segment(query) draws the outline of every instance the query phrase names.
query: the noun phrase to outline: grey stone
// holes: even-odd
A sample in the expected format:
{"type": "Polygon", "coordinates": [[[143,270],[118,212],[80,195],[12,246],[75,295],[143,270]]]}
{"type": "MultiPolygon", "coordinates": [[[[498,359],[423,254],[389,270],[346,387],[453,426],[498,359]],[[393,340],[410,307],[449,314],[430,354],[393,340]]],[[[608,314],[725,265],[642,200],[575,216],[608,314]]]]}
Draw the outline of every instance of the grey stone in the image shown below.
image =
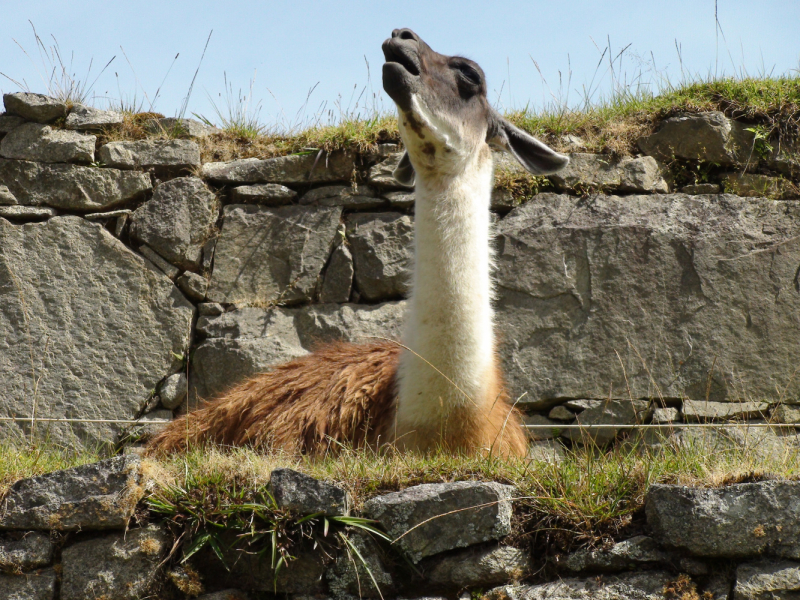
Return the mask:
{"type": "Polygon", "coordinates": [[[699,422],[756,419],[767,416],[769,405],[765,402],[718,402],[699,400],[687,400],[683,402],[682,412],[687,421],[699,422]]]}
{"type": "Polygon", "coordinates": [[[82,216],[86,219],[90,221],[99,221],[125,216],[131,215],[133,211],[129,209],[120,209],[112,211],[95,213],[88,213],[82,216]]]}
{"type": "Polygon", "coordinates": [[[746,563],[738,566],[736,572],[736,582],[733,596],[734,600],[797,600],[800,596],[800,564],[786,561],[772,562],[746,563]]]}
{"type": "Polygon", "coordinates": [[[343,303],[349,300],[352,288],[354,271],[352,255],[346,245],[341,243],[333,251],[324,275],[319,295],[319,301],[323,303],[343,303]]]}
{"type": "Polygon", "coordinates": [[[131,141],[110,142],[101,147],[98,152],[98,160],[105,165],[121,169],[152,168],[158,170],[187,170],[200,165],[200,152],[199,147],[195,142],[188,140],[140,140],[131,141]]]}
{"type": "Polygon", "coordinates": [[[546,440],[542,441],[535,441],[529,445],[528,460],[555,464],[563,462],[566,457],[564,447],[559,441],[553,440],[546,440]]]}
{"type": "Polygon", "coordinates": [[[203,138],[217,133],[221,133],[221,130],[215,127],[211,127],[195,119],[182,118],[164,117],[165,118],[151,119],[145,124],[145,128],[152,133],[165,134],[176,137],[203,138]]]}
{"type": "Polygon", "coordinates": [[[798,440],[793,429],[783,436],[780,432],[786,429],[779,426],[773,428],[761,427],[750,427],[748,422],[743,424],[703,428],[686,428],[674,427],[677,431],[674,437],[674,441],[680,449],[687,449],[691,452],[713,453],[720,452],[745,452],[755,460],[774,461],[783,461],[786,456],[795,454],[798,450],[798,440]]]}
{"type": "Polygon", "coordinates": [[[6,185],[0,185],[0,206],[16,205],[17,201],[13,194],[10,191],[6,185]]]}
{"type": "Polygon", "coordinates": [[[0,217],[12,220],[35,221],[44,221],[58,214],[56,210],[48,207],[26,206],[14,205],[16,206],[0,206],[0,217]]]}
{"type": "Polygon", "coordinates": [[[203,246],[213,233],[219,210],[217,198],[198,177],[182,177],[171,180],[156,187],[152,198],[133,212],[130,232],[132,236],[148,245],[170,262],[184,269],[196,270],[200,268],[203,246]]]}
{"type": "Polygon", "coordinates": [[[355,283],[362,298],[368,301],[378,301],[397,298],[406,294],[410,288],[410,272],[413,255],[413,224],[409,216],[398,213],[366,213],[349,215],[346,220],[348,241],[353,255],[355,274],[355,283]]]}
{"type": "Polygon", "coordinates": [[[215,236],[210,239],[204,244],[202,254],[202,268],[204,273],[210,273],[213,266],[213,259],[217,242],[217,237],[215,236]]]}
{"type": "Polygon", "coordinates": [[[642,535],[615,543],[610,549],[592,550],[586,549],[571,553],[564,562],[566,569],[576,572],[586,571],[593,572],[616,572],[635,569],[646,565],[669,562],[670,556],[660,548],[652,538],[642,535]]]}
{"type": "MultiPolygon", "coordinates": [[[[161,378],[171,372],[177,356],[187,352],[194,309],[167,278],[148,267],[148,263],[126,247],[101,226],[71,215],[16,227],[0,217],[0,363],[4,383],[0,395],[0,413],[4,416],[29,416],[36,402],[36,414],[41,418],[112,419],[132,419],[161,378]]],[[[119,424],[75,422],[37,425],[37,435],[47,435],[50,442],[70,445],[85,442],[93,446],[116,441],[119,424]]],[[[31,435],[28,423],[3,423],[3,435],[31,435]]]]}
{"type": "Polygon", "coordinates": [[[747,125],[728,119],[721,111],[696,114],[685,114],[670,118],[662,122],[657,132],[638,141],[638,145],[642,152],[664,162],[669,162],[675,158],[702,161],[724,165],[731,165],[748,161],[751,157],[754,133],[746,131],[747,125]]]}
{"type": "Polygon", "coordinates": [[[571,399],[564,402],[563,406],[571,410],[576,412],[580,412],[590,408],[596,407],[602,404],[604,400],[590,399],[571,399]]]}
{"type": "Polygon", "coordinates": [[[489,600],[665,600],[664,588],[676,578],[666,572],[656,571],[646,571],[620,574],[616,576],[596,577],[587,579],[567,578],[552,582],[538,585],[506,586],[491,590],[484,596],[489,600]]]}
{"type": "Polygon", "coordinates": [[[575,414],[562,405],[559,405],[550,410],[548,417],[549,419],[558,421],[571,422],[575,420],[575,414]]]}
{"type": "Polygon", "coordinates": [[[561,423],[555,422],[544,416],[537,414],[532,414],[523,416],[523,425],[527,426],[531,426],[526,429],[527,433],[531,440],[545,440],[554,438],[559,436],[562,430],[560,427],[561,423]]]}
{"type": "Polygon", "coordinates": [[[0,159],[0,183],[5,184],[22,205],[45,205],[67,210],[92,211],[103,210],[137,198],[152,188],[150,177],[146,173],[131,172],[68,164],[50,164],[16,160],[0,159]]]}
{"type": "Polygon", "coordinates": [[[211,301],[231,303],[267,303],[308,301],[312,300],[319,276],[327,260],[339,223],[341,208],[288,206],[275,208],[247,205],[225,206],[223,227],[216,247],[213,272],[207,296],[211,301]]]}
{"type": "Polygon", "coordinates": [[[181,275],[176,279],[176,283],[181,290],[191,299],[197,301],[202,301],[205,297],[208,286],[208,280],[203,276],[187,271],[181,275]]]}
{"type": "Polygon", "coordinates": [[[25,122],[23,118],[13,115],[2,113],[0,116],[0,136],[8,133],[25,122]]]}
{"type": "Polygon", "coordinates": [[[527,392],[527,398],[552,406],[567,398],[706,398],[715,401],[739,401],[741,394],[767,401],[800,396],[800,380],[790,378],[800,359],[800,323],[795,316],[799,295],[793,282],[800,259],[800,207],[790,203],[722,196],[659,195],[618,197],[597,195],[588,200],[541,193],[499,221],[496,260],[497,294],[496,317],[502,363],[512,398],[527,392]],[[766,225],[777,233],[765,234],[766,225]]]}
{"type": "Polygon", "coordinates": [[[393,191],[384,193],[383,196],[389,202],[392,207],[405,210],[413,207],[415,203],[415,196],[414,192],[404,191],[393,191]]]}
{"type": "Polygon", "coordinates": [[[7,537],[0,540],[0,570],[8,573],[17,574],[32,569],[48,566],[52,560],[54,545],[51,541],[49,535],[33,531],[23,533],[21,537],[7,537]]]}
{"type": "Polygon", "coordinates": [[[350,510],[347,494],[343,489],[288,468],[273,470],[270,476],[269,489],[276,504],[279,508],[293,511],[301,515],[320,513],[331,516],[348,515],[350,510]]]}
{"type": "Polygon", "coordinates": [[[577,415],[575,424],[581,424],[583,428],[566,429],[561,433],[562,437],[578,443],[592,443],[602,447],[613,441],[620,432],[629,430],[629,428],[621,427],[591,427],[595,425],[631,425],[643,423],[649,419],[651,407],[649,401],[629,400],[612,400],[605,401],[594,407],[588,408],[577,415]]]}
{"type": "Polygon", "coordinates": [[[290,204],[296,199],[298,193],[289,188],[278,184],[257,184],[240,186],[231,189],[229,195],[231,203],[242,204],[248,203],[275,206],[290,204]]]}
{"type": "Polygon", "coordinates": [[[217,183],[229,184],[264,183],[299,184],[350,181],[355,165],[353,154],[344,152],[322,153],[284,156],[263,160],[255,158],[235,160],[228,162],[204,163],[203,168],[203,177],[217,183]]]}
{"type": "Polygon", "coordinates": [[[0,529],[30,529],[68,531],[98,529],[121,529],[125,528],[143,494],[141,467],[138,457],[121,456],[98,462],[17,481],[11,488],[4,500],[3,510],[0,516],[0,529]]]}
{"type": "Polygon", "coordinates": [[[0,596],[5,600],[54,600],[56,591],[57,575],[53,568],[20,575],[0,575],[0,596]]]}
{"type": "Polygon", "coordinates": [[[328,587],[333,598],[339,600],[351,600],[355,598],[382,598],[393,595],[396,586],[391,571],[386,567],[387,559],[383,550],[370,535],[352,531],[348,536],[348,541],[340,552],[331,568],[327,572],[328,587]]]}
{"type": "Polygon", "coordinates": [[[663,545],[697,557],[709,557],[730,558],[754,556],[766,551],[775,556],[796,559],[800,558],[800,481],[764,481],[755,483],[736,484],[716,489],[691,488],[683,486],[655,484],[649,488],[646,504],[647,521],[654,537],[663,545]]]}
{"type": "Polygon", "coordinates": [[[503,212],[507,212],[512,209],[521,204],[514,196],[511,190],[503,188],[494,188],[491,193],[490,206],[491,210],[503,212]]]}
{"type": "Polygon", "coordinates": [[[507,546],[461,550],[441,558],[431,558],[425,566],[425,581],[437,586],[461,589],[468,587],[482,588],[521,580],[529,574],[531,569],[531,557],[527,551],[507,546]]]}
{"type": "Polygon", "coordinates": [[[701,183],[697,184],[687,185],[680,189],[681,193],[692,195],[715,194],[719,194],[721,190],[720,185],[715,183],[701,183]]]}
{"type": "Polygon", "coordinates": [[[377,520],[387,533],[415,564],[423,558],[449,550],[501,538],[510,533],[511,499],[514,491],[513,487],[492,482],[457,482],[437,484],[423,484],[371,499],[365,503],[363,512],[369,518],[377,520]]]}
{"type": "Polygon", "coordinates": [[[774,410],[772,416],[773,422],[788,424],[800,424],[800,407],[793,405],[779,404],[774,410]]]}
{"type": "Polygon", "coordinates": [[[744,197],[763,197],[777,199],[791,199],[800,197],[797,187],[790,181],[781,177],[772,177],[760,174],[740,173],[727,173],[722,176],[722,184],[725,192],[744,197]]]}
{"type": "Polygon", "coordinates": [[[40,94],[19,92],[21,93],[12,93],[3,95],[4,106],[7,113],[21,117],[27,120],[39,123],[49,123],[61,117],[66,117],[67,107],[65,103],[56,99],[40,94]]]}
{"type": "Polygon", "coordinates": [[[217,316],[222,315],[225,311],[224,307],[218,303],[200,303],[198,306],[198,312],[200,316],[217,316]]]}
{"type": "Polygon", "coordinates": [[[180,269],[179,269],[167,261],[157,253],[146,245],[139,246],[139,251],[151,264],[157,268],[157,271],[167,276],[170,280],[174,280],[180,272],[180,269]]]}
{"type": "Polygon", "coordinates": [[[370,168],[368,176],[368,183],[379,188],[388,188],[413,190],[413,186],[406,186],[397,181],[392,174],[397,167],[399,162],[403,155],[403,152],[398,152],[387,157],[386,159],[370,168]]]}
{"type": "Polygon", "coordinates": [[[102,598],[106,600],[139,600],[152,592],[158,579],[159,563],[170,547],[166,533],[157,527],[151,526],[146,528],[130,530],[76,543],[64,549],[62,556],[62,573],[61,600],[84,600],[88,598],[102,598]]]}
{"type": "Polygon", "coordinates": [[[204,594],[198,597],[197,600],[249,600],[249,596],[244,592],[234,589],[230,589],[226,590],[220,591],[208,594],[204,594]]]}
{"type": "Polygon", "coordinates": [[[188,379],[184,373],[176,373],[166,378],[159,388],[159,395],[161,399],[161,403],[164,408],[171,410],[178,408],[185,399],[188,392],[188,379]]]}
{"type": "Polygon", "coordinates": [[[25,123],[6,135],[0,142],[0,155],[6,158],[53,163],[90,163],[94,161],[94,153],[96,137],[92,135],[84,135],[73,131],[54,129],[50,126],[33,123],[25,123]]]}
{"type": "Polygon", "coordinates": [[[668,186],[661,175],[658,163],[651,157],[625,158],[617,162],[605,155],[582,153],[573,153],[567,166],[557,173],[547,176],[560,189],[572,189],[589,188],[639,193],[668,193],[668,186]]]}
{"type": "Polygon", "coordinates": [[[399,337],[405,306],[404,301],[373,306],[343,305],[314,305],[298,309],[269,308],[245,308],[224,313],[215,318],[201,316],[197,323],[196,331],[209,338],[197,346],[192,361],[190,401],[194,402],[196,398],[208,398],[257,373],[266,371],[272,366],[305,355],[320,343],[337,340],[352,341],[369,341],[370,335],[395,339],[399,337]]]}
{"type": "Polygon", "coordinates": [[[654,424],[666,424],[678,422],[680,421],[680,417],[678,409],[673,407],[668,407],[664,408],[654,408],[652,422],[654,424]]]}
{"type": "Polygon", "coordinates": [[[92,107],[78,104],[72,107],[66,119],[65,128],[74,130],[102,132],[104,129],[122,124],[124,120],[124,116],[122,112],[102,110],[92,107]]]}
{"type": "Polygon", "coordinates": [[[356,189],[352,186],[327,186],[310,190],[300,198],[299,203],[303,205],[338,206],[350,209],[369,209],[378,208],[385,204],[384,200],[376,196],[374,191],[366,186],[360,186],[356,189]]]}

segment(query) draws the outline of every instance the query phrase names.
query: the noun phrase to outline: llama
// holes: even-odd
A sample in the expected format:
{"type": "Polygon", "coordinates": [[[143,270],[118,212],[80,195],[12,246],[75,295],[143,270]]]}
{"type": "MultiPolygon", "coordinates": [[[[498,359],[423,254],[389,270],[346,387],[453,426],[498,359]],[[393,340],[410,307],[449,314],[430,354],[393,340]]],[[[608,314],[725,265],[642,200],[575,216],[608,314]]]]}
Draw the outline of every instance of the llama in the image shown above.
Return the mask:
{"type": "Polygon", "coordinates": [[[402,346],[385,340],[366,344],[334,343],[244,382],[199,409],[172,422],[150,442],[150,453],[164,453],[202,442],[263,447],[318,455],[339,442],[356,446],[390,444],[409,451],[445,450],[455,452],[525,455],[528,443],[517,412],[510,404],[499,369],[493,328],[489,205],[493,183],[493,163],[490,145],[506,150],[533,174],[550,174],[565,166],[569,160],[499,116],[488,104],[484,72],[467,58],[437,54],[410,29],[399,29],[384,44],[383,86],[398,108],[398,127],[406,150],[393,175],[399,182],[415,186],[415,233],[412,284],[402,346]]]}

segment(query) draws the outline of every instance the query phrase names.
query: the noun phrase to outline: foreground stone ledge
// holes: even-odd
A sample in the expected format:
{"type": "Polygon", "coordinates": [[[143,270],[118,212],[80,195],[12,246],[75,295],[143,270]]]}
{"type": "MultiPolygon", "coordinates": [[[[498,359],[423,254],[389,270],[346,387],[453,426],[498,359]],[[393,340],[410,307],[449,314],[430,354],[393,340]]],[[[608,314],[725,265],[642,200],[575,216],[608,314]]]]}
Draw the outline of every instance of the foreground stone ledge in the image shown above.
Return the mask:
{"type": "Polygon", "coordinates": [[[125,528],[144,492],[139,458],[132,456],[122,456],[95,463],[18,481],[12,487],[4,500],[0,514],[0,530],[21,529],[69,531],[101,529],[121,529],[125,528]]]}
{"type": "Polygon", "coordinates": [[[652,485],[648,493],[646,507],[647,522],[653,531],[654,538],[666,546],[698,557],[723,558],[752,557],[763,553],[786,558],[800,559],[800,481],[766,481],[765,482],[738,484],[716,489],[693,488],[671,485],[652,485]]]}
{"type": "Polygon", "coordinates": [[[648,571],[622,574],[617,576],[601,577],[586,579],[571,578],[538,585],[520,586],[505,586],[491,590],[485,595],[488,600],[665,600],[664,588],[677,577],[661,571],[648,571]]]}
{"type": "Polygon", "coordinates": [[[456,482],[440,484],[423,484],[398,492],[376,497],[365,503],[363,512],[367,517],[377,520],[388,534],[414,563],[441,552],[501,538],[510,532],[511,500],[514,491],[514,487],[491,482],[456,482]]]}
{"type": "Polygon", "coordinates": [[[85,211],[106,209],[139,197],[152,188],[149,174],[67,164],[48,164],[7,159],[0,159],[0,182],[8,187],[21,205],[45,205],[60,209],[85,211]]]}
{"type": "Polygon", "coordinates": [[[284,184],[322,183],[326,182],[350,181],[355,165],[355,160],[352,154],[344,152],[322,153],[313,152],[308,154],[283,156],[264,160],[255,158],[237,160],[226,162],[205,163],[202,170],[204,178],[220,184],[273,183],[284,184]]]}

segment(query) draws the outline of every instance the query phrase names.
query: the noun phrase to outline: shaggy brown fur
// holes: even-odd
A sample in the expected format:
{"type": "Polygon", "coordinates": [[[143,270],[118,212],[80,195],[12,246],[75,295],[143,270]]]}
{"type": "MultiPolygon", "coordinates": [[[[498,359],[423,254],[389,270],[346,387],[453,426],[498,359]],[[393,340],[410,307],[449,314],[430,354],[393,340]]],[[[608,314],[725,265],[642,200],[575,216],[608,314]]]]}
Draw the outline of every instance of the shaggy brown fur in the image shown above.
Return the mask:
{"type": "Polygon", "coordinates": [[[272,370],[243,382],[202,407],[172,422],[150,442],[149,452],[161,454],[209,443],[279,449],[293,453],[321,454],[333,443],[338,442],[357,446],[378,445],[384,432],[374,424],[384,426],[394,420],[395,376],[401,348],[387,341],[359,345],[339,342],[327,345],[310,355],[277,366],[272,370]]]}
{"type": "Polygon", "coordinates": [[[148,453],[162,455],[209,443],[236,446],[247,445],[296,453],[319,455],[341,444],[358,447],[395,443],[398,447],[421,450],[441,448],[469,453],[484,452],[505,456],[524,456],[527,450],[526,436],[521,427],[518,412],[510,407],[497,370],[490,389],[491,402],[480,404],[486,408],[471,406],[450,415],[439,431],[397,432],[393,430],[396,395],[395,376],[401,347],[394,343],[382,341],[368,344],[332,343],[308,356],[285,363],[236,386],[216,399],[172,422],[149,443],[148,453]]]}

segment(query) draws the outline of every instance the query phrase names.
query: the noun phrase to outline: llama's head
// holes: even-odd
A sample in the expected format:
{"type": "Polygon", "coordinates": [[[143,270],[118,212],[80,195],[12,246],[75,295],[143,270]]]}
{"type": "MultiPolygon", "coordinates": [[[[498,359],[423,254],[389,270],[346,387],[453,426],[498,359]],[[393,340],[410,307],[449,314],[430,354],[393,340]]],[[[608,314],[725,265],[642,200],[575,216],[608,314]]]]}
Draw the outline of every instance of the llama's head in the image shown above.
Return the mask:
{"type": "Polygon", "coordinates": [[[484,72],[474,61],[458,56],[446,56],[433,51],[419,36],[409,29],[395,29],[382,46],[386,61],[383,67],[383,87],[398,107],[400,133],[407,150],[394,175],[402,183],[413,184],[416,171],[429,175],[457,174],[471,164],[471,158],[489,158],[488,145],[508,150],[528,171],[538,175],[552,173],[564,167],[569,161],[568,157],[557,153],[529,134],[514,126],[497,113],[488,102],[484,72]]]}

